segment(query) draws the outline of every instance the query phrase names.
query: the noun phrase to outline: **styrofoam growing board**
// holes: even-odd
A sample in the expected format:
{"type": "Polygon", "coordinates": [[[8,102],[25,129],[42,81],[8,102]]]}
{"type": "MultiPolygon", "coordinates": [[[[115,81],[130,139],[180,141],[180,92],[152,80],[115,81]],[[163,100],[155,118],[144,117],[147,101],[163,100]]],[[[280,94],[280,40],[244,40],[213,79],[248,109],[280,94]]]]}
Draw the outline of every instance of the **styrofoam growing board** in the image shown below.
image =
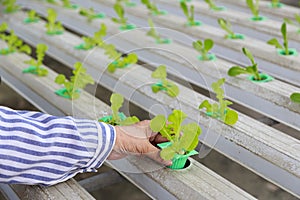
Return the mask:
{"type": "MultiPolygon", "coordinates": [[[[285,4],[284,5],[284,6],[280,8],[271,8],[270,5],[270,1],[268,1],[260,0],[259,5],[259,10],[263,13],[267,13],[284,18],[286,18],[295,19],[295,15],[298,14],[299,14],[300,8],[294,7],[296,6],[292,6],[285,4]]],[[[248,8],[246,1],[242,0],[217,0],[218,3],[224,2],[248,8]]],[[[249,11],[250,13],[250,8],[249,11]]]]}
{"type": "MultiPolygon", "coordinates": [[[[145,32],[138,30],[119,34],[118,25],[114,24],[108,19],[104,19],[100,22],[107,24],[109,33],[118,35],[108,41],[117,39],[116,46],[123,41],[127,41],[127,43],[123,45],[124,52],[129,52],[133,49],[139,49],[137,52],[138,55],[141,49],[147,49],[148,54],[157,55],[166,60],[168,59],[179,65],[181,65],[175,69],[181,74],[174,74],[184,77],[195,84],[210,89],[211,80],[215,80],[221,77],[227,77],[227,96],[240,103],[250,106],[259,112],[264,113],[273,118],[299,130],[300,126],[299,115],[300,110],[299,105],[290,102],[289,96],[292,93],[300,89],[276,80],[266,84],[253,84],[243,77],[233,78],[227,76],[226,72],[234,63],[227,62],[220,59],[213,63],[199,62],[197,59],[197,54],[193,49],[182,46],[175,43],[168,45],[158,45],[153,42],[151,38],[145,36],[145,32]],[[198,76],[190,76],[192,75],[198,74],[198,76]],[[204,75],[204,80],[200,78],[204,75]],[[258,98],[262,98],[264,100],[259,100],[258,98]],[[186,58],[189,62],[184,61],[186,58]],[[277,107],[281,107],[279,111],[277,107]],[[178,56],[171,55],[173,54],[178,56]]],[[[68,17],[73,20],[75,12],[70,11],[65,11],[58,8],[57,9],[64,18],[68,17]]],[[[99,26],[99,21],[95,21],[89,25],[93,27],[95,32],[99,26]]],[[[82,22],[83,25],[86,19],[75,15],[76,19],[76,23],[82,22]]],[[[76,31],[80,31],[82,26],[76,27],[77,26],[73,24],[70,28],[76,31]]],[[[88,32],[92,35],[87,27],[83,32],[88,32]]],[[[71,20],[65,23],[70,25],[71,20]]],[[[169,67],[175,68],[174,64],[169,67]]]]}
{"type": "MultiPolygon", "coordinates": [[[[163,199],[164,198],[174,198],[187,199],[187,195],[192,198],[201,197],[207,199],[256,199],[245,192],[191,158],[192,165],[181,174],[177,174],[173,171],[165,169],[148,159],[142,160],[140,158],[131,157],[118,161],[108,161],[108,164],[115,168],[129,178],[131,173],[127,175],[126,171],[120,170],[125,165],[139,174],[137,178],[147,178],[152,180],[151,184],[146,188],[142,185],[136,183],[140,187],[150,193],[152,197],[163,199]],[[157,192],[158,187],[166,192],[157,192]],[[148,169],[158,169],[152,172],[148,169]],[[191,176],[195,178],[190,179],[191,176]],[[156,196],[160,194],[163,196],[156,196]],[[166,184],[168,181],[169,185],[166,184]]],[[[49,73],[47,77],[37,77],[29,74],[22,74],[22,70],[28,66],[24,61],[29,59],[27,55],[15,53],[2,59],[0,66],[4,68],[15,75],[26,84],[32,87],[38,93],[42,94],[52,103],[68,114],[75,112],[77,116],[90,118],[96,120],[104,112],[109,113],[109,107],[88,93],[82,92],[79,99],[72,101],[59,97],[53,93],[55,90],[61,88],[53,81],[58,74],[49,69],[49,73]]],[[[42,195],[43,191],[48,198],[57,198],[57,191],[61,192],[59,197],[67,195],[69,199],[86,199],[88,193],[80,194],[80,186],[76,186],[77,190],[70,194],[69,181],[49,188],[41,188],[41,193],[36,192],[37,186],[33,187],[28,194],[32,197],[36,197],[36,195],[42,195]],[[70,195],[75,195],[70,198],[70,195]]],[[[0,47],[4,47],[3,42],[0,42],[0,47]]],[[[130,178],[132,182],[135,179],[130,178]]],[[[73,185],[78,184],[72,182],[73,185]]]]}
{"type": "MultiPolygon", "coordinates": [[[[250,154],[259,155],[254,157],[263,163],[271,165],[276,172],[285,174],[284,178],[288,177],[290,178],[288,182],[280,177],[273,177],[267,174],[267,178],[275,182],[290,191],[290,190],[297,194],[297,183],[299,178],[297,174],[297,168],[299,160],[295,148],[299,141],[284,134],[276,130],[262,124],[243,115],[239,115],[241,120],[235,127],[230,127],[223,125],[215,120],[210,120],[217,125],[209,127],[211,132],[214,132],[220,135],[221,140],[224,140],[230,147],[235,146],[235,148],[243,147],[241,151],[250,154]],[[260,126],[260,130],[255,129],[260,126]],[[290,165],[286,166],[287,161],[290,165]]],[[[132,92],[136,92],[145,97],[149,101],[155,102],[166,106],[170,109],[178,108],[179,104],[182,110],[188,113],[190,120],[196,120],[198,117],[204,129],[209,125],[210,119],[202,115],[199,116],[198,105],[202,100],[206,99],[188,89],[181,87],[181,93],[179,97],[180,101],[174,101],[170,102],[171,99],[163,94],[158,95],[153,94],[150,87],[144,88],[139,88],[139,86],[143,86],[147,83],[153,83],[150,78],[150,72],[139,66],[133,66],[129,69],[119,70],[112,74],[103,73],[102,78],[112,78],[118,83],[118,87],[115,87],[114,84],[102,82],[106,87],[110,87],[121,93],[127,98],[131,98],[132,92]],[[194,95],[196,99],[192,99],[194,95]]],[[[67,54],[78,60],[83,60],[90,52],[74,51],[74,46],[81,42],[80,38],[74,36],[66,32],[65,34],[54,38],[45,35],[43,25],[40,23],[28,28],[33,38],[37,38],[50,46],[50,50],[54,45],[58,51],[56,57],[63,56],[61,59],[65,59],[67,54]]],[[[85,60],[85,64],[89,69],[93,71],[92,75],[97,76],[96,72],[101,73],[105,71],[105,66],[110,62],[99,49],[95,49],[95,54],[90,55],[89,59],[85,60]]],[[[228,147],[224,148],[224,144],[217,143],[215,147],[218,151],[225,152],[228,147]]],[[[148,108],[152,105],[145,105],[146,102],[136,102],[130,99],[139,106],[148,108]]],[[[254,170],[264,174],[265,168],[256,166],[254,170]]],[[[256,163],[246,163],[253,167],[256,163]]],[[[234,157],[238,155],[232,154],[228,156],[234,157]]]]}
{"type": "MultiPolygon", "coordinates": [[[[171,28],[178,31],[186,33],[188,35],[192,35],[199,38],[212,38],[215,42],[238,51],[241,51],[242,47],[246,47],[252,51],[253,55],[285,67],[296,72],[300,72],[300,56],[292,57],[294,56],[278,56],[276,49],[272,46],[265,43],[248,37],[244,40],[226,40],[224,37],[225,33],[223,30],[219,29],[206,25],[198,27],[185,27],[186,20],[184,18],[168,14],[170,15],[152,16],[154,22],[166,28],[171,28]]],[[[131,14],[143,18],[147,18],[149,17],[147,9],[142,6],[138,6],[132,8],[127,6],[126,11],[131,14]]],[[[100,1],[104,4],[111,6],[114,5],[110,2],[106,1],[100,1]]],[[[95,2],[95,0],[90,0],[95,2]]]]}
{"type": "MultiPolygon", "coordinates": [[[[214,12],[210,10],[205,2],[199,1],[193,1],[189,4],[193,4],[195,8],[195,12],[204,15],[206,15],[217,18],[223,18],[230,21],[231,22],[237,24],[254,29],[255,30],[267,33],[271,35],[272,36],[273,35],[281,37],[281,34],[280,29],[283,22],[284,21],[277,21],[269,19],[268,19],[264,21],[255,22],[248,19],[252,17],[252,15],[237,11],[228,9],[224,11],[218,12],[214,12]]],[[[300,42],[300,35],[298,32],[298,28],[292,25],[288,25],[288,35],[291,40],[296,40],[294,41],[300,42]]],[[[168,1],[170,0],[160,0],[156,2],[159,3],[165,3],[170,5],[175,6],[179,9],[180,9],[178,1],[174,0],[168,1]]],[[[99,0],[99,2],[104,2],[101,0],[99,0]]]]}

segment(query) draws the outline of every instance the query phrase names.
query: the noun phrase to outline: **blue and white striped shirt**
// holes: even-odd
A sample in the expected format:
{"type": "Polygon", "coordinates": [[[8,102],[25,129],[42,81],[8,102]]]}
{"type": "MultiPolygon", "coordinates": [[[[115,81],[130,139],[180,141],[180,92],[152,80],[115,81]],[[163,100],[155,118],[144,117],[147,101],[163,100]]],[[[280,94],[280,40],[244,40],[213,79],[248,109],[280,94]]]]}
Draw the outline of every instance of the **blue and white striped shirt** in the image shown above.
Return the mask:
{"type": "Polygon", "coordinates": [[[10,184],[26,184],[31,185],[35,184],[52,185],[66,180],[82,172],[95,172],[103,163],[110,153],[114,145],[115,139],[115,131],[114,127],[106,124],[91,120],[83,119],[75,119],[71,117],[57,117],[37,112],[27,111],[17,111],[1,106],[0,107],[0,182],[10,184]]]}

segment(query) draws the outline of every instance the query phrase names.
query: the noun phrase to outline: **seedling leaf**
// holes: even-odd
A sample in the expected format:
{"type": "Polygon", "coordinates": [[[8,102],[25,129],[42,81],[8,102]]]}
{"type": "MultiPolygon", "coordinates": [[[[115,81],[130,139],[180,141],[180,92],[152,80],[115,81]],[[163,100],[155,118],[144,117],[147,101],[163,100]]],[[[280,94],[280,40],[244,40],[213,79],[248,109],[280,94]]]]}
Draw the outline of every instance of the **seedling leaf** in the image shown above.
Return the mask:
{"type": "Polygon", "coordinates": [[[166,79],[167,75],[166,70],[166,66],[162,65],[161,65],[152,73],[151,77],[153,78],[160,79],[166,79]]]}
{"type": "Polygon", "coordinates": [[[300,93],[293,93],[290,97],[290,98],[293,102],[298,103],[300,104],[300,93]]]}
{"type": "Polygon", "coordinates": [[[160,79],[160,83],[159,85],[155,84],[152,85],[152,90],[155,94],[156,93],[161,90],[165,90],[167,94],[171,97],[176,97],[179,93],[179,89],[177,85],[171,81],[167,80],[166,66],[162,65],[161,65],[152,73],[151,77],[153,78],[160,79]]]}
{"type": "Polygon", "coordinates": [[[238,118],[238,113],[230,109],[227,109],[226,115],[224,123],[229,125],[233,125],[237,122],[238,118]]]}
{"type": "Polygon", "coordinates": [[[214,44],[213,40],[209,39],[205,39],[207,40],[204,40],[204,48],[207,52],[212,49],[212,48],[214,44]]]}
{"type": "Polygon", "coordinates": [[[198,125],[197,123],[189,123],[191,124],[184,125],[181,129],[184,134],[181,136],[179,146],[185,150],[186,151],[191,151],[195,149],[197,147],[199,140],[198,138],[201,133],[201,129],[198,125]]]}
{"type": "Polygon", "coordinates": [[[166,123],[166,119],[164,115],[157,115],[156,117],[151,120],[150,124],[150,128],[155,132],[160,132],[158,131],[162,130],[166,123]]]}
{"type": "Polygon", "coordinates": [[[167,124],[166,119],[163,115],[159,115],[152,119],[150,123],[150,128],[155,132],[160,132],[162,136],[168,139],[171,143],[171,145],[163,149],[160,154],[163,159],[168,160],[172,160],[175,154],[182,155],[186,154],[196,148],[198,142],[198,138],[201,133],[201,128],[196,123],[192,123],[184,125],[182,125],[183,120],[186,118],[186,114],[179,110],[174,110],[168,117],[168,122],[167,124]]]}
{"type": "Polygon", "coordinates": [[[87,84],[94,84],[94,81],[92,77],[86,73],[86,69],[82,66],[82,63],[78,62],[77,61],[74,65],[73,76],[70,77],[70,81],[68,81],[65,77],[65,76],[60,74],[56,77],[55,82],[60,85],[63,84],[66,90],[67,95],[72,99],[76,99],[80,97],[79,93],[80,89],[84,89],[87,84]]]}
{"type": "Polygon", "coordinates": [[[216,95],[219,102],[220,103],[215,103],[211,104],[208,100],[205,100],[200,104],[199,109],[201,109],[205,108],[206,110],[206,114],[214,118],[219,119],[228,125],[234,125],[238,119],[238,115],[239,114],[227,107],[228,106],[232,104],[233,103],[229,101],[224,99],[224,91],[221,86],[225,83],[225,78],[222,78],[212,84],[211,86],[216,95]]]}
{"type": "Polygon", "coordinates": [[[273,39],[270,39],[267,43],[274,46],[279,49],[283,49],[283,47],[278,41],[276,38],[271,38],[273,39]]]}

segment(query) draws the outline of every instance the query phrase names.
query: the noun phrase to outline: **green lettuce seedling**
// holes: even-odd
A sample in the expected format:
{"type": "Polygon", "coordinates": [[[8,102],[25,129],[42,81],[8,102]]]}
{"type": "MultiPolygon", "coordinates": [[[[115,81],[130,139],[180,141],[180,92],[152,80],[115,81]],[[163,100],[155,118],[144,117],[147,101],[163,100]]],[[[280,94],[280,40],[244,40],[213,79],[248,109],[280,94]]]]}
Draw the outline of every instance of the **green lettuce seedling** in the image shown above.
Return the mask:
{"type": "Polygon", "coordinates": [[[186,3],[187,2],[182,1],[181,0],[180,5],[182,10],[187,19],[187,24],[191,26],[201,25],[201,23],[200,22],[195,20],[194,17],[194,5],[191,5],[189,9],[186,3]]]}
{"type": "Polygon", "coordinates": [[[127,116],[124,120],[123,116],[124,114],[119,112],[119,109],[122,107],[124,100],[123,96],[119,94],[115,93],[113,93],[110,98],[111,106],[112,116],[110,116],[99,119],[100,122],[104,122],[115,126],[116,125],[124,126],[134,124],[140,121],[136,116],[128,117],[127,116]]]}
{"type": "Polygon", "coordinates": [[[66,79],[65,75],[61,74],[60,74],[56,77],[55,82],[56,83],[60,85],[64,85],[64,89],[57,91],[56,94],[72,99],[78,99],[80,96],[79,91],[80,93],[80,89],[84,89],[85,88],[87,84],[94,84],[94,81],[92,77],[86,73],[86,69],[82,66],[82,63],[78,62],[77,61],[74,65],[73,76],[71,76],[70,81],[66,79]]]}
{"type": "Polygon", "coordinates": [[[131,53],[123,57],[114,57],[118,59],[114,59],[115,61],[109,64],[108,69],[108,70],[110,73],[114,73],[117,68],[121,68],[120,69],[128,67],[130,65],[137,63],[138,59],[138,57],[135,53],[131,53]]]}
{"type": "Polygon", "coordinates": [[[281,3],[280,4],[280,0],[272,0],[271,3],[271,7],[274,8],[280,8],[284,5],[281,3]]]}
{"type": "Polygon", "coordinates": [[[136,3],[131,1],[132,0],[117,0],[117,2],[124,3],[126,4],[124,5],[131,7],[136,6],[136,3]]]}
{"type": "Polygon", "coordinates": [[[235,33],[233,32],[232,27],[230,22],[222,18],[219,18],[218,21],[219,26],[228,33],[225,36],[226,39],[230,38],[231,39],[243,39],[244,37],[244,35],[235,33]]]}
{"type": "Polygon", "coordinates": [[[133,64],[137,63],[138,59],[138,57],[135,53],[131,53],[127,55],[122,57],[122,53],[121,55],[116,49],[114,45],[110,44],[103,43],[101,46],[101,48],[103,48],[105,52],[105,56],[106,54],[110,59],[114,60],[113,62],[109,64],[108,69],[108,70],[110,73],[114,73],[117,68],[125,68],[132,64],[133,64]]]}
{"type": "Polygon", "coordinates": [[[160,44],[165,43],[171,42],[170,41],[170,39],[162,38],[158,32],[156,30],[153,22],[151,18],[149,18],[148,21],[149,27],[150,25],[150,29],[147,33],[147,35],[155,39],[156,42],[160,44]]]}
{"type": "Polygon", "coordinates": [[[54,9],[48,8],[50,9],[47,9],[48,14],[47,18],[47,22],[48,21],[46,25],[45,25],[47,30],[46,31],[47,34],[51,35],[55,35],[62,34],[64,30],[63,26],[62,26],[61,22],[56,22],[57,17],[57,13],[56,12],[54,9]]]}
{"type": "Polygon", "coordinates": [[[116,2],[114,5],[114,9],[116,13],[118,16],[118,18],[112,18],[112,21],[121,25],[120,28],[122,30],[127,30],[134,29],[136,26],[133,24],[129,24],[127,23],[128,19],[125,16],[125,12],[123,7],[121,3],[120,2],[116,2]]]}
{"type": "Polygon", "coordinates": [[[254,60],[254,58],[252,54],[248,49],[244,48],[242,50],[244,55],[248,57],[251,62],[252,65],[248,66],[245,68],[238,66],[234,66],[229,69],[228,74],[230,76],[236,76],[242,74],[249,74],[254,76],[255,80],[261,80],[261,78],[259,74],[257,64],[254,60]]]}
{"type": "Polygon", "coordinates": [[[284,21],[287,23],[298,27],[298,33],[300,33],[300,14],[295,14],[295,18],[296,22],[294,22],[290,19],[286,18],[284,18],[284,21]]]}
{"type": "Polygon", "coordinates": [[[171,81],[167,80],[167,76],[166,67],[167,66],[161,65],[152,73],[151,77],[159,80],[159,82],[151,86],[153,92],[156,93],[162,90],[162,91],[166,91],[167,94],[171,97],[176,97],[179,93],[179,89],[177,85],[171,81]]]}
{"type": "Polygon", "coordinates": [[[102,47],[105,51],[105,56],[106,54],[109,58],[114,60],[119,58],[123,55],[118,52],[117,51],[114,45],[112,44],[108,44],[104,43],[102,46],[102,47]]]}
{"type": "Polygon", "coordinates": [[[73,4],[69,1],[71,0],[61,0],[63,4],[63,7],[73,9],[75,9],[79,7],[75,4],[73,4]]]}
{"type": "Polygon", "coordinates": [[[194,49],[198,51],[201,55],[199,57],[200,60],[206,61],[213,60],[215,58],[214,54],[209,54],[209,51],[213,48],[214,44],[213,40],[209,39],[205,39],[203,42],[199,40],[194,42],[193,41],[193,45],[194,49]]]}
{"type": "Polygon", "coordinates": [[[89,22],[90,22],[95,19],[98,18],[104,18],[105,16],[105,14],[101,13],[96,13],[94,10],[94,8],[88,8],[90,9],[82,8],[79,10],[79,14],[86,17],[88,21],[89,22]]]}
{"type": "Polygon", "coordinates": [[[294,49],[289,49],[288,46],[287,28],[287,27],[285,22],[284,22],[281,27],[281,31],[283,39],[283,44],[282,46],[276,38],[274,38],[270,39],[267,43],[276,47],[276,48],[280,50],[279,53],[283,55],[296,55],[296,50],[294,49]]]}
{"type": "Polygon", "coordinates": [[[118,2],[114,4],[114,9],[116,13],[118,16],[118,18],[112,18],[112,22],[113,20],[114,22],[122,25],[125,26],[127,25],[127,20],[128,20],[125,16],[125,12],[123,6],[122,7],[121,3],[118,2]]]}
{"type": "Polygon", "coordinates": [[[264,17],[260,16],[259,13],[259,0],[246,0],[246,2],[251,11],[253,15],[253,17],[251,19],[255,20],[253,21],[258,21],[264,19],[264,17]]]}
{"type": "Polygon", "coordinates": [[[198,138],[202,131],[200,127],[199,127],[197,123],[191,123],[182,125],[182,121],[183,122],[187,116],[185,113],[179,110],[173,110],[173,112],[168,116],[168,120],[164,115],[158,115],[150,121],[150,125],[151,129],[155,132],[159,132],[162,136],[168,139],[172,143],[168,147],[161,149],[160,156],[165,160],[171,160],[178,155],[185,155],[192,151],[197,147],[198,143],[198,138]]]}
{"type": "Polygon", "coordinates": [[[233,125],[237,122],[238,118],[238,113],[235,111],[227,107],[233,103],[225,99],[224,92],[224,91],[221,86],[225,83],[225,78],[221,78],[223,79],[220,79],[216,82],[211,85],[212,88],[219,102],[211,104],[208,100],[205,100],[200,104],[199,109],[203,109],[204,108],[206,109],[206,113],[207,115],[212,117],[213,118],[219,119],[228,125],[233,125]]]}
{"type": "Polygon", "coordinates": [[[251,62],[252,65],[248,66],[245,68],[239,66],[235,66],[231,67],[228,71],[228,75],[231,76],[237,76],[241,74],[247,74],[252,75],[250,78],[250,80],[257,81],[263,81],[265,82],[273,80],[273,78],[265,74],[261,74],[258,72],[258,68],[257,64],[254,60],[254,58],[252,54],[248,49],[244,48],[242,50],[244,55],[248,57],[251,62]]]}
{"type": "Polygon", "coordinates": [[[9,31],[8,29],[8,25],[4,22],[0,25],[0,39],[6,42],[7,46],[8,47],[0,50],[0,54],[6,55],[12,53],[16,51],[21,52],[23,52],[29,54],[31,53],[31,48],[27,45],[25,43],[24,45],[22,40],[18,38],[15,34],[13,30],[11,30],[9,34],[7,34],[5,33],[9,31]]]}
{"type": "Polygon", "coordinates": [[[217,6],[213,0],[205,0],[205,2],[210,6],[208,7],[212,10],[219,11],[224,10],[224,7],[221,7],[217,6]]]}
{"type": "Polygon", "coordinates": [[[47,3],[53,4],[57,4],[56,0],[47,0],[47,3]]]}
{"type": "Polygon", "coordinates": [[[101,47],[103,45],[104,41],[103,42],[103,37],[105,37],[107,33],[107,28],[105,24],[103,23],[102,22],[100,29],[96,32],[95,32],[93,37],[87,37],[83,36],[82,39],[85,42],[81,44],[75,47],[75,48],[80,49],[87,50],[91,49],[96,46],[100,46],[101,47]]]}
{"type": "Polygon", "coordinates": [[[43,60],[45,56],[45,53],[48,49],[47,45],[43,44],[38,44],[36,50],[37,60],[33,59],[26,61],[25,62],[25,63],[30,65],[31,66],[22,72],[26,72],[35,74],[39,76],[46,76],[48,74],[48,70],[43,68],[41,68],[42,64],[43,64],[43,60]]]}
{"type": "Polygon", "coordinates": [[[293,102],[298,103],[300,104],[300,93],[293,93],[290,97],[290,98],[293,102]]]}
{"type": "Polygon", "coordinates": [[[2,3],[3,6],[5,6],[5,8],[4,12],[7,13],[12,13],[20,9],[20,6],[18,5],[16,5],[16,0],[4,0],[2,3]]]}
{"type": "Polygon", "coordinates": [[[162,10],[159,10],[154,2],[150,2],[150,0],[141,0],[141,3],[143,3],[151,13],[151,14],[156,15],[161,15],[166,14],[166,12],[162,10]]]}
{"type": "Polygon", "coordinates": [[[40,21],[38,20],[40,19],[35,10],[31,10],[27,12],[27,18],[23,21],[26,23],[32,23],[40,21]]]}

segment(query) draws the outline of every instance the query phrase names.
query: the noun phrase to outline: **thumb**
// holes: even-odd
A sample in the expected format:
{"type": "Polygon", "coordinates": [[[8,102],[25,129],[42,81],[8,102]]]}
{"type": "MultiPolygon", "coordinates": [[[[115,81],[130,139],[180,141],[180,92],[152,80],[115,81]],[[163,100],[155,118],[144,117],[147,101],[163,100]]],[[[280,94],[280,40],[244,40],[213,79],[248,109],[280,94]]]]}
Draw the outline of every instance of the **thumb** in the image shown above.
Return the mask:
{"type": "Polygon", "coordinates": [[[168,166],[172,165],[172,161],[170,160],[167,161],[161,158],[160,155],[160,149],[157,148],[150,143],[149,142],[147,146],[144,147],[148,150],[145,151],[147,152],[146,155],[153,160],[157,162],[166,166],[168,166]]]}

